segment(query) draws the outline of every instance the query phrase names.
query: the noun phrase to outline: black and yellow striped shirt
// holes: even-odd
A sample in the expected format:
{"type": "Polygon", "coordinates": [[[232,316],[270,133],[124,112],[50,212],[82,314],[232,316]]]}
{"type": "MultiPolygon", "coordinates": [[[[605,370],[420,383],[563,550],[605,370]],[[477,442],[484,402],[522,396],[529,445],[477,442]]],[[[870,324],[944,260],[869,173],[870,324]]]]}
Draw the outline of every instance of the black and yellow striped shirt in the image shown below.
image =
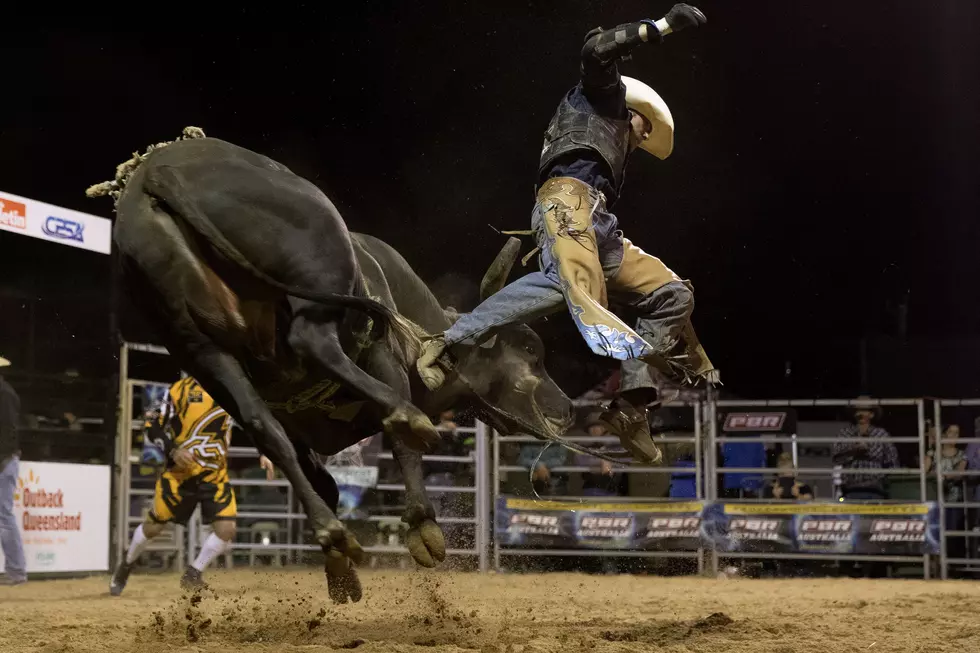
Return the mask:
{"type": "Polygon", "coordinates": [[[164,451],[167,458],[167,470],[181,481],[195,476],[204,482],[219,483],[227,482],[227,453],[235,423],[225,410],[218,405],[196,380],[188,376],[172,384],[156,419],[149,429],[148,436],[155,445],[164,451]],[[194,455],[195,465],[191,468],[176,469],[171,454],[175,448],[186,449],[194,455]]]}

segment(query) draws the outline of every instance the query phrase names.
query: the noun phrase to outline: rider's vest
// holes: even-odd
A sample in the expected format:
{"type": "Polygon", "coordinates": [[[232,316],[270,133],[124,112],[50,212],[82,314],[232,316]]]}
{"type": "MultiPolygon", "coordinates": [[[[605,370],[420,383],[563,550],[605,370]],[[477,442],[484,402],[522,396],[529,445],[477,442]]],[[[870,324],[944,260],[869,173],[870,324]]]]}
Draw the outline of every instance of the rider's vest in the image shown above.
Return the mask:
{"type": "Polygon", "coordinates": [[[569,102],[570,91],[563,99],[556,111],[545,133],[539,166],[539,176],[543,176],[547,170],[558,158],[575,151],[587,149],[598,153],[609,166],[617,193],[622,186],[629,149],[630,124],[628,119],[614,119],[599,115],[593,111],[580,111],[569,102]]]}

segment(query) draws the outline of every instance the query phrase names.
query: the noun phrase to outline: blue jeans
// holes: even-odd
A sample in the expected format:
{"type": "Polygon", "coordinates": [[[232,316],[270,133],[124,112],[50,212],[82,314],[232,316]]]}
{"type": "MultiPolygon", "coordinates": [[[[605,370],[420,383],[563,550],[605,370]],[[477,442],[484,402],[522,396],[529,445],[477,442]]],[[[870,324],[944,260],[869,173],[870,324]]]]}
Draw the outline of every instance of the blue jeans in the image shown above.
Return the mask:
{"type": "Polygon", "coordinates": [[[5,560],[5,573],[10,580],[22,580],[27,578],[26,565],[20,533],[13,511],[14,494],[16,489],[18,475],[19,461],[18,456],[12,456],[0,471],[0,542],[5,560]]]}
{"type": "MultiPolygon", "coordinates": [[[[557,266],[550,256],[543,225],[543,210],[539,202],[532,213],[532,228],[541,251],[539,258],[540,271],[530,273],[509,284],[486,300],[470,313],[463,314],[444,334],[446,344],[476,345],[490,338],[496,330],[512,324],[527,323],[560,311],[566,307],[557,266]]],[[[635,293],[629,288],[609,287],[609,304],[630,308],[637,313],[636,331],[655,347],[669,341],[688,320],[693,310],[693,294],[684,282],[674,280],[647,294],[635,293]]],[[[623,233],[619,230],[617,217],[599,207],[593,214],[592,222],[604,277],[608,280],[618,273],[624,258],[623,233]]],[[[621,391],[656,387],[647,363],[635,358],[622,361],[621,391]]]]}

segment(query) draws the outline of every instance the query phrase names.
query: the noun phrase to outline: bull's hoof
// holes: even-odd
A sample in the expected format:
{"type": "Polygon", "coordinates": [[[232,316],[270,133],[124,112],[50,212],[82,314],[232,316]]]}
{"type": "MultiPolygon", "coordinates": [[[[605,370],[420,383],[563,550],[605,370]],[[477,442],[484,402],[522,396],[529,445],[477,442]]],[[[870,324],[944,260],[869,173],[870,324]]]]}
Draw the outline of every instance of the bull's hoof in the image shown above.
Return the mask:
{"type": "Polygon", "coordinates": [[[432,444],[437,443],[441,436],[431,421],[426,415],[410,404],[406,404],[397,408],[381,422],[385,432],[400,438],[409,447],[418,451],[427,451],[432,444]]]}
{"type": "MultiPolygon", "coordinates": [[[[332,555],[340,556],[345,562],[348,558],[356,564],[363,562],[364,552],[359,542],[343,525],[339,520],[334,519],[330,521],[325,529],[317,530],[315,536],[318,542],[328,557],[328,565],[332,555]]],[[[345,568],[337,568],[342,572],[345,568]]]]}
{"type": "Polygon", "coordinates": [[[328,594],[333,603],[343,604],[349,601],[355,603],[360,601],[362,597],[362,588],[354,566],[350,564],[347,558],[342,559],[347,568],[341,571],[336,568],[331,569],[330,558],[328,553],[328,563],[325,571],[328,585],[328,594]]]}
{"type": "Polygon", "coordinates": [[[417,563],[424,567],[431,568],[444,561],[446,556],[446,545],[444,536],[440,527],[431,519],[425,519],[420,526],[410,528],[407,535],[407,548],[417,563]]]}

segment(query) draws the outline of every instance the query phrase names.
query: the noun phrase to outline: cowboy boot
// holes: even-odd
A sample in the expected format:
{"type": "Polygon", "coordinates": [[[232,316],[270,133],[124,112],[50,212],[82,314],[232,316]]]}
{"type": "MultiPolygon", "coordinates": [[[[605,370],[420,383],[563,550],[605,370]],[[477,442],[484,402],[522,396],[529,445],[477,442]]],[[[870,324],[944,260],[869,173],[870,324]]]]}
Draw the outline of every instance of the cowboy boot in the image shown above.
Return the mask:
{"type": "Polygon", "coordinates": [[[636,460],[655,465],[661,464],[664,455],[661,450],[652,439],[647,413],[646,406],[636,407],[621,397],[613,401],[605,412],[597,420],[605,425],[609,433],[618,436],[622,445],[636,460]]]}

